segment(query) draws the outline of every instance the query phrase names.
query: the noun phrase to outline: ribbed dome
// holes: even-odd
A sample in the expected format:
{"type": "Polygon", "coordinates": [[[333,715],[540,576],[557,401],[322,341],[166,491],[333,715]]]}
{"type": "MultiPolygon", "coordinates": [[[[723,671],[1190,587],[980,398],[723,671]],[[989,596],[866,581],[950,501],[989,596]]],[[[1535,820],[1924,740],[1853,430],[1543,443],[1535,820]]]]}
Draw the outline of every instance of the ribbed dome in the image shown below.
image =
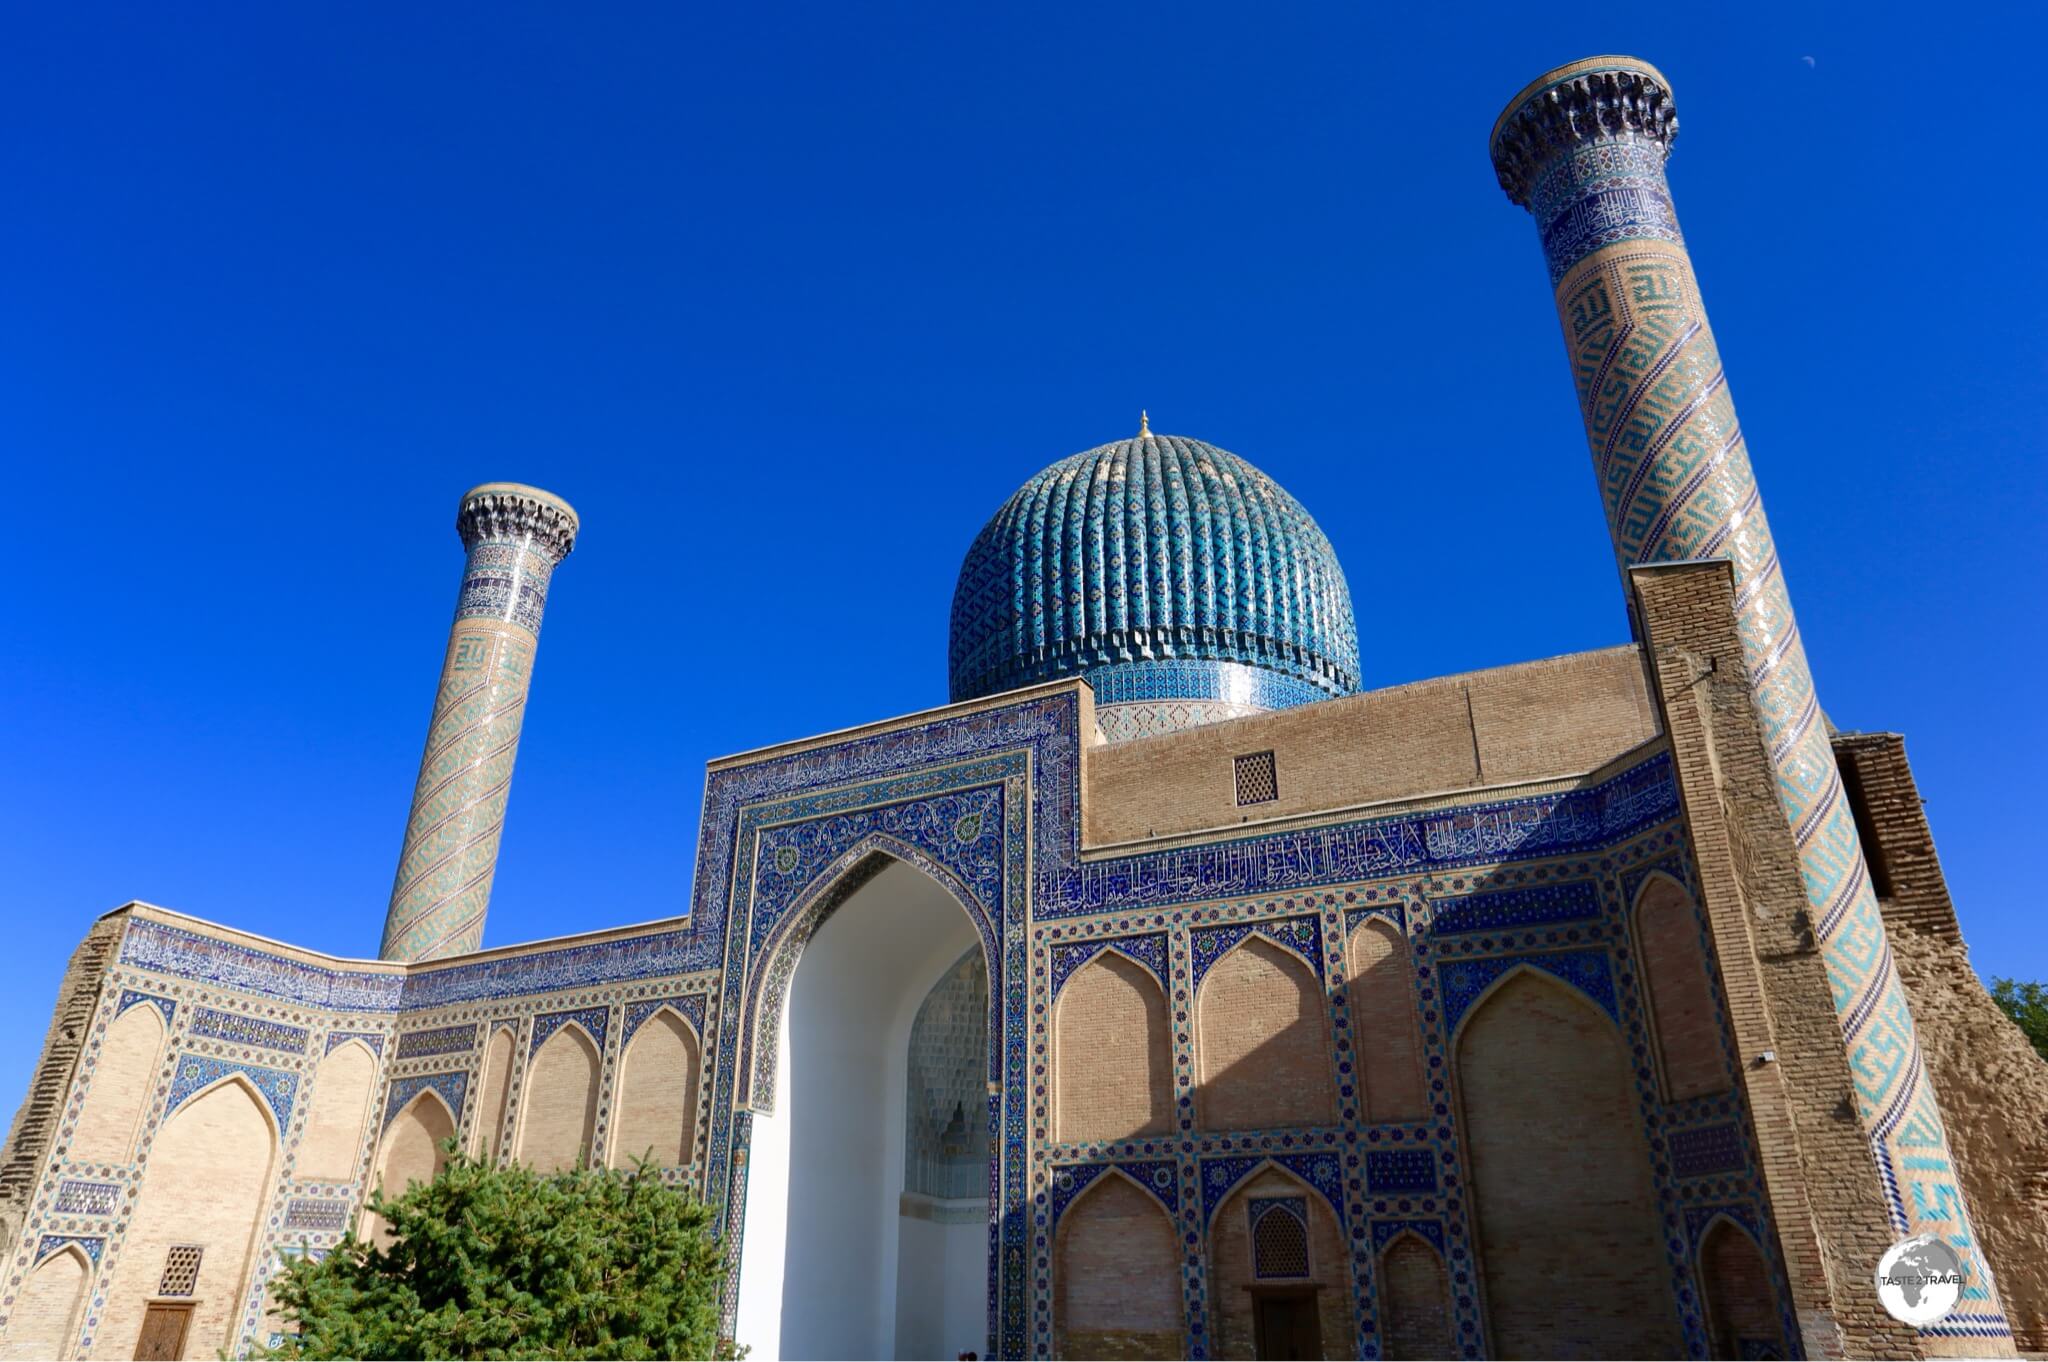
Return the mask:
{"type": "Polygon", "coordinates": [[[951,608],[950,690],[955,702],[1062,676],[1087,675],[1101,704],[1207,701],[1210,708],[1147,726],[1145,732],[1350,693],[1358,684],[1358,648],[1348,587],[1329,541],[1304,508],[1262,472],[1230,452],[1183,437],[1143,434],[1065,458],[1028,481],[985,526],[966,555],[951,608]]]}

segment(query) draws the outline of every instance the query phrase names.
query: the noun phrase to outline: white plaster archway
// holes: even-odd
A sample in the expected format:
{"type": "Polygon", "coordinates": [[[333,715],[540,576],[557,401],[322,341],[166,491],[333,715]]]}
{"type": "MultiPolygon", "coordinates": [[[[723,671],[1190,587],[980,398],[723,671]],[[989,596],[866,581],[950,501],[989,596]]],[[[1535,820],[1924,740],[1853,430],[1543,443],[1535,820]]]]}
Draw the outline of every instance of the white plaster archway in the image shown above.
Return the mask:
{"type": "Polygon", "coordinates": [[[736,1337],[757,1358],[956,1356],[963,1351],[986,1352],[986,1220],[947,1225],[939,1237],[920,1224],[904,1234],[906,1089],[910,1030],[920,1006],[949,970],[982,939],[966,911],[949,891],[917,868],[892,859],[827,916],[802,948],[776,1033],[773,1109],[755,1111],[748,1160],[736,1337]]]}

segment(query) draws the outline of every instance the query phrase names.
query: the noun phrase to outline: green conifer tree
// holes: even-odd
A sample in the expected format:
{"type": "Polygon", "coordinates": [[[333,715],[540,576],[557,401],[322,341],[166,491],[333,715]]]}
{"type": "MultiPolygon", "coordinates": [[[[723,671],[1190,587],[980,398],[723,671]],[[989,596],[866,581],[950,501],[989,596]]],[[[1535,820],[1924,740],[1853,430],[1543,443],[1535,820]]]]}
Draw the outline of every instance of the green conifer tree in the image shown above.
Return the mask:
{"type": "Polygon", "coordinates": [[[719,1340],[719,1300],[726,1264],[706,1207],[686,1191],[664,1184],[652,1170],[583,1170],[543,1176],[521,1166],[498,1167],[453,1151],[447,1167],[429,1183],[414,1183],[393,1199],[374,1193],[369,1205],[388,1231],[384,1246],[353,1234],[319,1261],[300,1256],[272,1288],[290,1333],[263,1356],[298,1359],[513,1358],[733,1358],[744,1352],[719,1340]]]}

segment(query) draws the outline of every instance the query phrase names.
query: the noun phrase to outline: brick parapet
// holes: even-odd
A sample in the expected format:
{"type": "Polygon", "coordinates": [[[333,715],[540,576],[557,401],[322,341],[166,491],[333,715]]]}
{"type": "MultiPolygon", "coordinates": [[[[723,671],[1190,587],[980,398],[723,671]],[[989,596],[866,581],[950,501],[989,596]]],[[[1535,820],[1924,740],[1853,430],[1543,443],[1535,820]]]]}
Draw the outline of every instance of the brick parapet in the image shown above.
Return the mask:
{"type": "Polygon", "coordinates": [[[1887,1317],[1876,1298],[1869,1274],[1893,1237],[1885,1199],[1856,1108],[1852,1079],[1789,828],[1776,794],[1772,768],[1750,695],[1742,640],[1736,629],[1733,568],[1719,561],[1637,567],[1630,572],[1652,685],[1671,742],[1682,807],[1688,823],[1775,1223],[1808,1355],[1905,1358],[1923,1355],[1917,1334],[1887,1317]]]}
{"type": "Polygon", "coordinates": [[[1905,928],[1961,942],[1961,932],[1917,786],[1908,763],[1903,736],[1894,732],[1838,734],[1833,741],[1834,753],[1854,808],[1874,877],[1880,882],[1880,907],[1887,928],[1905,928]]]}

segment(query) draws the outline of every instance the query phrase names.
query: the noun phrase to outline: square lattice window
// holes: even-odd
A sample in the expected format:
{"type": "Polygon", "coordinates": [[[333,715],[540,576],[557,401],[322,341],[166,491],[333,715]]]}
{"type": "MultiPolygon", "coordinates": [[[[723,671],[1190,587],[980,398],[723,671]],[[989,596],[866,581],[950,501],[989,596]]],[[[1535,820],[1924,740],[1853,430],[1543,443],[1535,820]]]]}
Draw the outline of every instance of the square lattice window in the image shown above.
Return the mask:
{"type": "Polygon", "coordinates": [[[199,1245],[174,1245],[168,1249],[158,1291],[158,1295],[170,1297],[189,1297],[195,1293],[203,1251],[199,1245]]]}
{"type": "Polygon", "coordinates": [[[1244,806],[1276,801],[1278,796],[1275,754],[1271,751],[1242,755],[1235,757],[1235,787],[1237,805],[1244,806]]]}
{"type": "Polygon", "coordinates": [[[1307,1214],[1305,1199],[1297,1197],[1251,1199],[1248,1209],[1250,1222],[1254,1276],[1261,1279],[1307,1277],[1309,1273],[1307,1214]]]}

